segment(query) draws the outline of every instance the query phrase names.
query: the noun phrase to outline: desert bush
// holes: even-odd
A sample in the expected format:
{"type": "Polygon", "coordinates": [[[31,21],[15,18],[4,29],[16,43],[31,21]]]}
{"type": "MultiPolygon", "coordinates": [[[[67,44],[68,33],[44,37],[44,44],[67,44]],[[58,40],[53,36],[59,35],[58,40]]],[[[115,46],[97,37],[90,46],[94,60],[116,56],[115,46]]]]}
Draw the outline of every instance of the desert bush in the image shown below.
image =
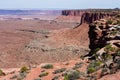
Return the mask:
{"type": "Polygon", "coordinates": [[[77,69],[82,67],[83,63],[84,62],[79,62],[81,63],[76,63],[74,67],[73,68],[73,69],[77,69]]]}
{"type": "Polygon", "coordinates": [[[5,74],[0,68],[0,76],[4,76],[5,74]]]}
{"type": "Polygon", "coordinates": [[[21,73],[27,72],[29,69],[25,66],[23,66],[20,70],[21,73]]]}
{"type": "Polygon", "coordinates": [[[93,76],[88,76],[87,75],[86,80],[97,80],[97,79],[96,75],[91,75],[93,76]]]}
{"type": "Polygon", "coordinates": [[[117,64],[117,69],[120,69],[120,58],[119,58],[115,61],[117,64]]]}
{"type": "Polygon", "coordinates": [[[92,53],[92,54],[96,54],[100,49],[101,48],[97,48],[93,50],[92,53]]]}
{"type": "Polygon", "coordinates": [[[116,50],[117,57],[118,56],[120,56],[120,48],[116,50]]]}
{"type": "Polygon", "coordinates": [[[102,63],[103,62],[97,61],[92,61],[89,65],[87,69],[87,73],[89,74],[94,72],[98,70],[100,67],[102,63]]]}
{"type": "Polygon", "coordinates": [[[109,73],[109,69],[107,68],[102,68],[101,77],[109,73]]]}
{"type": "Polygon", "coordinates": [[[108,53],[109,51],[114,52],[116,49],[109,44],[105,46],[104,50],[108,53]]]}
{"type": "Polygon", "coordinates": [[[114,23],[113,22],[112,20],[109,20],[105,23],[110,24],[114,23]]]}
{"type": "Polygon", "coordinates": [[[89,67],[87,70],[88,75],[89,74],[95,72],[97,70],[93,67],[89,67]]]}
{"type": "Polygon", "coordinates": [[[104,53],[101,55],[103,60],[105,61],[109,59],[112,59],[112,55],[107,53],[104,53]]]}
{"type": "Polygon", "coordinates": [[[61,76],[55,76],[55,78],[54,76],[52,80],[59,80],[59,77],[61,76]]]}
{"type": "Polygon", "coordinates": [[[80,76],[80,74],[78,70],[71,70],[69,71],[68,71],[64,77],[64,80],[75,80],[79,78],[80,76]]]}
{"type": "Polygon", "coordinates": [[[116,35],[117,33],[117,31],[112,31],[111,30],[110,35],[116,35]]]}
{"type": "Polygon", "coordinates": [[[61,73],[65,71],[67,69],[65,68],[60,68],[62,69],[58,69],[53,72],[53,74],[61,73]]]}
{"type": "Polygon", "coordinates": [[[40,68],[48,69],[52,69],[53,67],[53,65],[51,64],[48,64],[44,65],[40,68]]]}
{"type": "Polygon", "coordinates": [[[43,72],[38,76],[41,77],[46,76],[50,73],[47,72],[43,72]]]}

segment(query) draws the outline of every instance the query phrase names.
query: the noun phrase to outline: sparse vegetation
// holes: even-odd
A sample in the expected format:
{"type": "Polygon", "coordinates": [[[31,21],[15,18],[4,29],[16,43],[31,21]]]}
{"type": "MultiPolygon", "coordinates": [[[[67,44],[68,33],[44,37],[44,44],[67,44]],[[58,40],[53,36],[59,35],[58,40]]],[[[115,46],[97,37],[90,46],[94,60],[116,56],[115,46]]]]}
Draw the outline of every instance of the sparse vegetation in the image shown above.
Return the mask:
{"type": "Polygon", "coordinates": [[[52,80],[59,80],[60,74],[59,76],[55,76],[52,80]]]}
{"type": "Polygon", "coordinates": [[[74,67],[73,68],[73,69],[77,69],[82,67],[83,63],[84,62],[79,62],[81,63],[76,63],[74,67]]]}
{"type": "Polygon", "coordinates": [[[117,57],[118,56],[120,56],[120,48],[116,50],[117,57]]]}
{"type": "MultiPolygon", "coordinates": [[[[76,28],[73,32],[71,28],[70,30],[56,31],[52,32],[51,28],[49,32],[48,28],[46,31],[43,27],[43,26],[47,27],[47,26],[51,27],[53,23],[54,24],[53,26],[59,25],[58,30],[61,26],[60,27],[61,22],[63,24],[67,22],[56,21],[52,20],[50,20],[47,24],[47,20],[41,22],[41,20],[36,22],[40,24],[41,25],[35,25],[35,22],[34,25],[36,27],[35,31],[32,27],[33,22],[30,26],[30,30],[26,28],[23,28],[27,30],[20,30],[20,33],[24,33],[25,34],[23,38],[25,38],[25,36],[30,36],[26,38],[31,42],[23,41],[19,37],[17,38],[22,41],[19,42],[25,43],[26,46],[20,49],[21,54],[19,58],[25,60],[31,69],[30,75],[29,75],[27,76],[27,72],[29,72],[28,67],[24,66],[20,69],[20,73],[16,72],[18,70],[15,70],[11,78],[12,79],[23,80],[27,78],[28,79],[31,74],[36,76],[31,76],[33,77],[37,76],[36,79],[32,79],[34,80],[38,80],[45,79],[49,80],[48,77],[50,77],[54,80],[64,79],[65,80],[97,80],[101,74],[101,77],[107,74],[112,74],[120,70],[120,48],[119,50],[120,45],[119,36],[119,32],[120,28],[119,28],[118,24],[120,24],[119,13],[117,16],[113,17],[115,15],[116,15],[114,11],[114,15],[110,13],[111,11],[110,9],[106,10],[96,12],[96,10],[93,11],[89,10],[91,11],[87,12],[82,11],[83,15],[82,18],[86,18],[81,20],[81,25],[83,21],[84,22],[83,27],[87,25],[86,29],[83,29],[83,33],[78,31],[82,31],[82,30],[76,30],[81,28],[76,28]],[[46,64],[42,66],[39,69],[35,67],[40,64],[37,64],[45,61],[43,60],[50,62],[55,62],[55,64],[46,64]],[[43,30],[37,30],[37,26],[42,27],[43,30]],[[67,38],[71,39],[75,35],[76,35],[74,39],[69,41],[68,42],[67,38]],[[81,46],[78,46],[83,42],[85,43],[81,46]],[[57,36],[58,35],[61,35],[62,32],[64,36],[57,36]],[[75,59],[81,56],[81,59],[75,59]],[[39,76],[34,74],[38,73],[39,71],[39,76]],[[85,35],[80,36],[82,35],[80,34],[85,33],[85,35]],[[29,52],[25,54],[24,54],[27,50],[29,52]],[[65,35],[69,37],[64,38],[65,35]],[[88,46],[88,42],[90,42],[90,45],[88,46]],[[45,21],[44,25],[41,24],[45,21]],[[89,29],[88,26],[89,23],[91,23],[89,26],[89,29]],[[29,55],[29,58],[25,57],[29,55]],[[17,76],[13,75],[17,73],[17,76]],[[55,35],[54,34],[57,32],[57,35],[55,35]],[[62,61],[67,61],[65,62],[62,63],[62,61]],[[96,21],[92,23],[95,19],[96,21]],[[42,55],[38,53],[43,53],[42,55]],[[56,63],[56,62],[60,62],[60,63],[56,63]],[[77,35],[75,34],[80,33],[77,35]],[[74,34],[71,36],[69,35],[74,34]],[[57,41],[53,41],[56,40],[57,38],[57,41]],[[106,17],[109,16],[109,18],[106,17]],[[31,36],[29,34],[30,32],[31,36]],[[61,44],[61,45],[58,44],[62,43],[61,44]],[[106,18],[103,17],[105,16],[106,18]],[[63,32],[66,31],[68,32],[63,32]],[[76,33],[74,32],[77,31],[76,33]],[[53,34],[48,34],[51,33],[53,34]],[[74,59],[76,60],[71,60],[74,59]],[[52,61],[55,60],[57,61],[52,61]]],[[[3,75],[3,71],[0,71],[0,75],[3,75]]],[[[76,14],[71,14],[74,15],[78,15],[78,13],[74,13],[76,14]]],[[[67,26],[61,25],[65,28],[67,26]]],[[[9,34],[13,36],[14,38],[14,34],[9,34]]],[[[80,23],[79,23],[77,27],[79,27],[80,23]]],[[[19,57],[17,55],[15,59],[19,57]]],[[[1,55],[4,57],[3,53],[1,55]]],[[[22,23],[20,26],[23,26],[22,23]]],[[[20,65],[25,64],[21,63],[20,65]]],[[[71,19],[69,15],[68,18],[70,18],[71,19]]],[[[54,28],[52,27],[52,29],[56,29],[54,28]]],[[[5,34],[7,33],[9,32],[5,32],[5,34]]],[[[64,14],[67,13],[66,11],[64,14]]],[[[67,24],[69,24],[68,21],[67,24]]],[[[61,15],[60,18],[62,17],[61,15]]],[[[58,20],[59,16],[57,19],[58,20]]],[[[18,51],[20,50],[15,50],[18,51]]]]}
{"type": "Polygon", "coordinates": [[[51,64],[46,64],[44,65],[40,68],[48,69],[52,69],[53,67],[53,65],[51,64]]]}
{"type": "Polygon", "coordinates": [[[23,66],[20,70],[21,73],[27,72],[29,69],[25,66],[23,66]]]}
{"type": "Polygon", "coordinates": [[[43,77],[48,75],[50,73],[46,72],[42,72],[39,76],[39,77],[43,77]]]}
{"type": "Polygon", "coordinates": [[[101,56],[104,61],[105,61],[112,58],[112,55],[111,55],[107,53],[103,53],[101,56]]]}
{"type": "Polygon", "coordinates": [[[101,48],[97,48],[93,50],[92,54],[96,54],[100,49],[101,48]]]}
{"type": "Polygon", "coordinates": [[[110,35],[116,35],[117,31],[112,31],[111,30],[110,35]]]}
{"type": "Polygon", "coordinates": [[[89,74],[95,72],[97,70],[93,67],[92,67],[88,68],[87,74],[88,73],[89,74]]]}
{"type": "Polygon", "coordinates": [[[79,71],[75,70],[72,70],[68,71],[64,77],[64,80],[75,80],[79,78],[80,76],[80,75],[79,71]]]}
{"type": "Polygon", "coordinates": [[[65,71],[67,69],[65,68],[60,68],[62,69],[58,69],[53,72],[53,74],[61,73],[65,71]]]}
{"type": "Polygon", "coordinates": [[[0,68],[0,76],[4,76],[5,74],[0,68]]]}
{"type": "Polygon", "coordinates": [[[113,22],[112,20],[109,20],[105,23],[110,24],[114,23],[113,22]]]}
{"type": "Polygon", "coordinates": [[[87,73],[89,74],[94,72],[98,70],[101,66],[102,62],[98,61],[94,61],[90,63],[87,69],[87,73]]]}
{"type": "Polygon", "coordinates": [[[110,52],[114,52],[116,49],[109,44],[110,45],[106,45],[104,49],[107,53],[110,52]]]}

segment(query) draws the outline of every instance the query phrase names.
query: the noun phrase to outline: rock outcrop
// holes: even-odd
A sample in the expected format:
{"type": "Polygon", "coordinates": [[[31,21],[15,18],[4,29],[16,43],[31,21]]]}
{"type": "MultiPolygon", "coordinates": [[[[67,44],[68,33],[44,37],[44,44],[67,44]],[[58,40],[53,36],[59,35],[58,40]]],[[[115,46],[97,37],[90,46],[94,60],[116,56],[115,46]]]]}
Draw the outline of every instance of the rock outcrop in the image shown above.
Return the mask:
{"type": "Polygon", "coordinates": [[[108,17],[113,16],[114,16],[118,13],[115,12],[115,10],[111,10],[110,12],[106,10],[63,10],[61,14],[64,16],[80,16],[80,24],[85,23],[89,24],[97,20],[108,17]]]}
{"type": "MultiPolygon", "coordinates": [[[[81,36],[84,36],[84,42],[85,42],[89,41],[89,45],[90,51],[88,55],[87,54],[84,58],[86,59],[86,57],[90,59],[88,59],[90,64],[89,65],[87,68],[87,73],[92,79],[94,76],[95,80],[96,80],[100,78],[109,74],[115,74],[120,68],[120,62],[119,64],[120,58],[120,26],[119,28],[120,23],[120,19],[119,14],[118,12],[110,11],[84,11],[81,16],[80,22],[81,21],[79,25],[75,27],[72,31],[74,31],[74,33],[78,32],[79,33],[73,36],[77,38],[76,39],[79,37],[78,41],[79,40],[80,41],[79,43],[83,41],[81,36]],[[88,29],[84,31],[87,31],[83,33],[84,28],[88,29]],[[88,24],[89,25],[84,25],[84,24],[88,24]],[[80,36],[81,35],[77,35],[80,34],[82,35],[80,36]],[[86,39],[90,38],[89,39],[89,40],[86,39]],[[117,16],[118,14],[118,18],[117,16]]],[[[78,12],[80,13],[82,12],[76,11],[64,11],[66,12],[62,13],[63,15],[68,16],[79,16],[78,12]]],[[[81,43],[82,46],[85,43],[81,43]]],[[[111,76],[113,75],[109,75],[111,76]]]]}
{"type": "Polygon", "coordinates": [[[88,23],[88,24],[92,23],[97,20],[102,19],[108,17],[117,15],[115,14],[117,13],[113,13],[99,12],[87,12],[83,13],[83,14],[81,18],[81,24],[84,23],[88,23]]]}
{"type": "Polygon", "coordinates": [[[63,10],[62,13],[62,15],[67,16],[82,16],[82,14],[86,11],[84,10],[63,10]]]}

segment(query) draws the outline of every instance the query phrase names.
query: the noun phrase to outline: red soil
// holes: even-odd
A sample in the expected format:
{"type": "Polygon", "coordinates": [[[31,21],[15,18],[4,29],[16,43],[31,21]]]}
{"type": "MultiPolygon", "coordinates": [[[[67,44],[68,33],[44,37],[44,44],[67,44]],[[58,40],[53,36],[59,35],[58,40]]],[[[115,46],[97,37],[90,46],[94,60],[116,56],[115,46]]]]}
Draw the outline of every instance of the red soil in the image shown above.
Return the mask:
{"type": "Polygon", "coordinates": [[[88,48],[89,42],[88,33],[89,29],[88,24],[82,24],[82,25],[74,29],[63,29],[54,31],[51,35],[52,41],[54,41],[57,45],[61,46],[68,45],[80,46],[78,47],[88,48]]]}

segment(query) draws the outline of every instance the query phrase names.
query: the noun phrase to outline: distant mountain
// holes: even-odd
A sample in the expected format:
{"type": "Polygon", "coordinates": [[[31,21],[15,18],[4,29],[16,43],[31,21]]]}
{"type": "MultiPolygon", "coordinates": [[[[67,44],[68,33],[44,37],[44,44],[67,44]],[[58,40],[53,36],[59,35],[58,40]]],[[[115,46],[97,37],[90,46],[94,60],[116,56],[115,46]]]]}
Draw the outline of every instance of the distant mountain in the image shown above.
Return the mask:
{"type": "Polygon", "coordinates": [[[0,15],[57,15],[61,14],[61,10],[2,10],[1,8],[0,13],[0,15]]]}

